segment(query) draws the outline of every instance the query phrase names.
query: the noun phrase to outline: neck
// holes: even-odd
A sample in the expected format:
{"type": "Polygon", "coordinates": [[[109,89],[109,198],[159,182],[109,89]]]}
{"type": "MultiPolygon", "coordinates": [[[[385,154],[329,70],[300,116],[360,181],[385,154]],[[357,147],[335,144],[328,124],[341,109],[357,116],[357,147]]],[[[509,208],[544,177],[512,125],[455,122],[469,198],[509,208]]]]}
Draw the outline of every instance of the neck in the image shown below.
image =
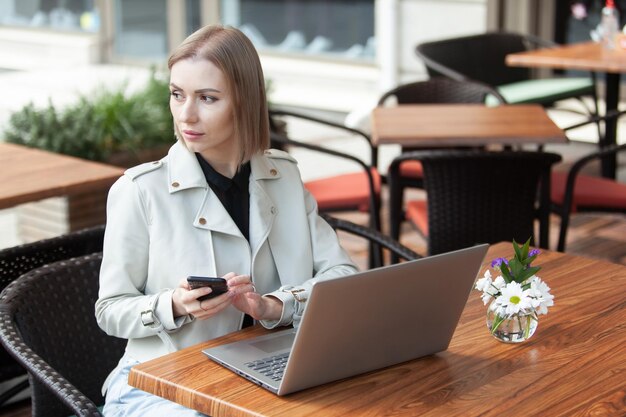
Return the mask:
{"type": "Polygon", "coordinates": [[[240,163],[239,159],[226,158],[228,159],[222,159],[213,155],[209,155],[201,154],[202,157],[210,164],[213,169],[222,175],[228,178],[233,178],[239,169],[240,163]]]}

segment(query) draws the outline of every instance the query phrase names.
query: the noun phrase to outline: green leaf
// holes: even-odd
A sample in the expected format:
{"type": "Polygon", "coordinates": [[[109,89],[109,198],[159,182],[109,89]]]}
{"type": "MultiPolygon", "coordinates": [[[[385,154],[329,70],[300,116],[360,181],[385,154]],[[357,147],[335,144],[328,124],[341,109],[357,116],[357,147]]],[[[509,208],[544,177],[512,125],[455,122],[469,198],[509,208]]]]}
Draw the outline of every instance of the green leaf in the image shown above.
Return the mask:
{"type": "Polygon", "coordinates": [[[525,243],[522,248],[522,253],[520,257],[520,261],[521,261],[525,260],[528,256],[530,244],[530,237],[525,243]]]}
{"type": "Polygon", "coordinates": [[[507,283],[509,283],[514,280],[509,269],[507,265],[503,262],[502,262],[500,266],[501,272],[503,277],[506,282],[507,283]]]}
{"type": "Polygon", "coordinates": [[[515,277],[516,282],[521,283],[530,277],[536,274],[541,268],[542,267],[530,267],[530,268],[523,270],[520,274],[515,277]]]}
{"type": "Polygon", "coordinates": [[[513,240],[513,246],[515,253],[515,258],[519,259],[523,259],[520,246],[517,244],[515,240],[513,240]]]}

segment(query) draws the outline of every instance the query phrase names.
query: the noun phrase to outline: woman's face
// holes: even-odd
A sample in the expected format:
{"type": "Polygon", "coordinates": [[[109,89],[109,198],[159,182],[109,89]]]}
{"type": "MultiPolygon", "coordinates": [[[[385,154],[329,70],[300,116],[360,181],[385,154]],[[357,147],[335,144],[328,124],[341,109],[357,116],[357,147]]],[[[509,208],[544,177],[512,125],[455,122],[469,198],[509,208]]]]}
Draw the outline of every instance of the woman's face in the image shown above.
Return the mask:
{"type": "Polygon", "coordinates": [[[233,104],[232,98],[228,89],[226,79],[221,70],[208,60],[191,58],[179,61],[172,66],[170,80],[170,107],[176,130],[190,151],[200,153],[208,162],[217,159],[222,161],[233,158],[239,158],[239,146],[234,137],[233,104]]]}

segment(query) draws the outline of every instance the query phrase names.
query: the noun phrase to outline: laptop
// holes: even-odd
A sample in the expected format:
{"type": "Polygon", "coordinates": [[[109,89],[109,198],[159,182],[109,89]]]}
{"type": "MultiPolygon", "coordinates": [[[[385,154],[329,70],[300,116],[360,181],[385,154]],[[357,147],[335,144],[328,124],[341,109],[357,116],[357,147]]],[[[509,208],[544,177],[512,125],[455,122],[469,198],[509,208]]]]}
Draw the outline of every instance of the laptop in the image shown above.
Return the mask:
{"type": "Polygon", "coordinates": [[[313,285],[304,314],[298,327],[207,349],[202,352],[216,362],[278,395],[283,395],[433,354],[447,349],[488,248],[487,243],[469,248],[317,282],[313,285]]]}

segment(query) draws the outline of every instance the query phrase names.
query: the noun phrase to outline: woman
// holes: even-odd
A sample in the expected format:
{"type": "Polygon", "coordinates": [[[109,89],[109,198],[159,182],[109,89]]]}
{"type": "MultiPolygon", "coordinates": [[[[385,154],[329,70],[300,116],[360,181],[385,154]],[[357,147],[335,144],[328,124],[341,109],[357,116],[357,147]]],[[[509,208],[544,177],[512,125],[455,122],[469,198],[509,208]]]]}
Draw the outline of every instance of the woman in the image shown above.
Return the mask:
{"type": "Polygon", "coordinates": [[[237,29],[208,25],[190,36],[169,56],[171,105],[177,141],[162,160],[129,169],[110,189],[107,210],[107,224],[96,314],[99,325],[110,335],[128,339],[126,352],[104,386],[107,391],[105,415],[198,415],[190,410],[127,385],[130,366],[240,329],[246,313],[267,328],[297,324],[306,305],[307,294],[315,280],[355,273],[356,268],[340,245],[334,232],[318,215],[315,201],[303,187],[295,160],[282,151],[267,150],[269,142],[268,118],[263,75],[258,56],[250,41],[237,29]],[[210,299],[197,300],[211,292],[210,288],[191,289],[185,279],[190,275],[225,277],[229,292],[210,299]]]}

